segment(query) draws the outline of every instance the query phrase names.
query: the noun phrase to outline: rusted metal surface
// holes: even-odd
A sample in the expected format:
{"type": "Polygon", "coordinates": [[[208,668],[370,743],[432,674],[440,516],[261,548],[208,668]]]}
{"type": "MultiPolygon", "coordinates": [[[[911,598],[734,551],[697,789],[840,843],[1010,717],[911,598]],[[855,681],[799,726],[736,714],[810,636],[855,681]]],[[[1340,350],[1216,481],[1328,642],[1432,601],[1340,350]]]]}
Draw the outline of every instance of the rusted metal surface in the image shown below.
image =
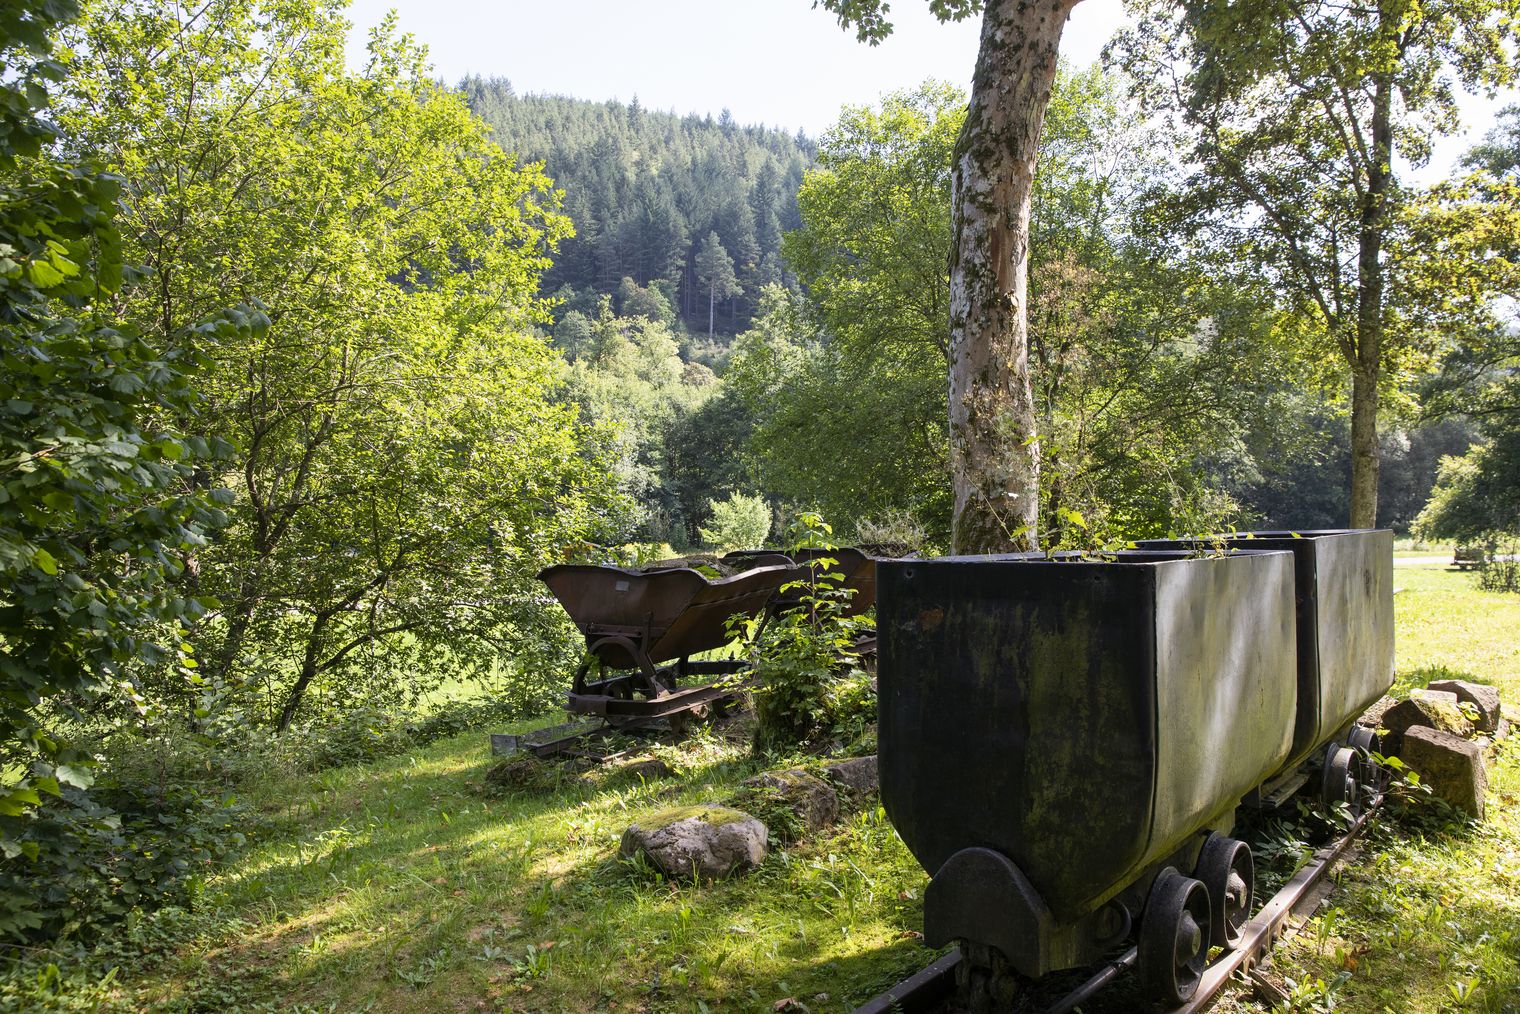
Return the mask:
{"type": "MultiPolygon", "coordinates": [[[[726,554],[724,560],[760,565],[779,558],[797,566],[801,578],[807,577],[813,561],[826,558],[836,561],[829,568],[843,579],[835,586],[849,593],[849,602],[844,615],[852,616],[864,613],[876,605],[876,566],[878,559],[893,558],[887,555],[888,547],[869,546],[865,547],[840,547],[828,550],[803,548],[784,552],[767,550],[743,550],[726,554]]],[[[793,589],[779,595],[774,604],[778,610],[796,607],[802,595],[801,589],[793,589]]]]}
{"type": "MultiPolygon", "coordinates": [[[[641,699],[589,693],[572,693],[567,703],[568,709],[576,713],[602,717],[615,726],[637,720],[668,719],[694,714],[701,716],[714,706],[737,697],[753,686],[752,681],[733,678],[712,684],[671,690],[649,699],[641,699]]],[[[730,666],[726,671],[730,672],[738,666],[730,666]]]]}
{"type": "Polygon", "coordinates": [[[560,565],[547,568],[537,576],[547,585],[586,638],[588,651],[609,667],[623,669],[658,664],[723,647],[733,639],[726,623],[732,616],[755,616],[765,607],[783,583],[796,577],[796,569],[779,563],[748,570],[734,576],[712,580],[689,568],[658,569],[641,571],[606,566],[560,565]]]}
{"type": "Polygon", "coordinates": [[[1379,795],[1364,813],[1354,821],[1346,832],[1326,846],[1316,851],[1311,861],[1298,871],[1287,884],[1262,907],[1246,926],[1240,943],[1234,950],[1224,953],[1205,971],[1195,996],[1178,1010],[1176,1014],[1189,1014],[1207,1009],[1237,969],[1253,967],[1284,933],[1286,923],[1312,895],[1314,889],[1365,828],[1382,801],[1379,795]]]}
{"type": "Polygon", "coordinates": [[[579,720],[518,734],[490,734],[491,752],[494,756],[508,756],[525,751],[542,755],[553,752],[558,744],[577,741],[604,728],[602,723],[586,720],[579,720]]]}
{"type": "Polygon", "coordinates": [[[782,585],[799,573],[789,560],[774,556],[764,564],[730,576],[711,580],[690,567],[654,565],[641,571],[607,566],[564,565],[547,568],[539,574],[585,637],[588,657],[575,673],[566,706],[572,713],[595,716],[620,727],[663,719],[676,726],[740,695],[749,685],[732,678],[699,686],[680,686],[688,676],[735,677],[747,666],[743,659],[691,661],[689,656],[722,648],[735,640],[730,620],[756,616],[768,608],[782,585]],[[594,665],[597,677],[588,680],[594,665]]]}
{"type": "Polygon", "coordinates": [[[1128,888],[1143,890],[1163,860],[1190,869],[1198,830],[1226,828],[1241,797],[1279,768],[1290,749],[1296,692],[1292,556],[1283,552],[1241,553],[1201,560],[1183,552],[1123,552],[1099,558],[1050,560],[1037,554],[878,562],[879,726],[883,803],[903,840],[934,878],[925,899],[925,942],[936,947],[962,937],[997,946],[1021,973],[1032,976],[1090,963],[1114,945],[1103,905],[1128,888]]]}
{"type": "Polygon", "coordinates": [[[956,969],[963,959],[959,949],[953,949],[923,969],[856,1008],[852,1014],[929,1014],[940,1009],[954,991],[956,969]]]}
{"type": "Polygon", "coordinates": [[[1295,719],[1293,749],[1284,766],[1293,766],[1319,749],[1388,690],[1393,681],[1393,533],[1388,530],[1252,531],[1200,539],[1140,541],[1141,548],[1205,551],[1221,547],[1230,550],[1285,550],[1294,555],[1299,709],[1295,719]]]}

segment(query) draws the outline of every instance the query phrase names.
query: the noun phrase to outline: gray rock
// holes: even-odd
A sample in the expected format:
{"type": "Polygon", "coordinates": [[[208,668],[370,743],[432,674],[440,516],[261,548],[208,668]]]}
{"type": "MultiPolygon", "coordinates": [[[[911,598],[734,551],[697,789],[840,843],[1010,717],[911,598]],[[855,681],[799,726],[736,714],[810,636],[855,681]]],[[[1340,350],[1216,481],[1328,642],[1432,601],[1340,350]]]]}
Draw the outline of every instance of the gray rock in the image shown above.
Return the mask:
{"type": "Polygon", "coordinates": [[[1364,712],[1361,716],[1356,719],[1357,724],[1376,729],[1380,726],[1384,715],[1399,703],[1396,699],[1390,696],[1384,695],[1364,712]]]}
{"type": "Polygon", "coordinates": [[[1461,680],[1440,680],[1431,683],[1428,689],[1432,691],[1448,692],[1454,694],[1460,703],[1470,704],[1478,713],[1478,718],[1475,723],[1479,731],[1492,734],[1497,731],[1500,720],[1502,707],[1497,687],[1461,680]]]}
{"type": "Polygon", "coordinates": [[[1389,732],[1383,739],[1384,753],[1398,754],[1405,732],[1412,728],[1430,728],[1462,737],[1471,736],[1475,728],[1458,707],[1455,694],[1417,690],[1410,698],[1395,705],[1383,714],[1380,725],[1389,732]]]}
{"type": "Polygon", "coordinates": [[[805,833],[815,832],[834,823],[839,818],[840,806],[838,794],[830,784],[817,776],[799,769],[764,773],[746,780],[743,784],[748,796],[764,795],[769,797],[768,803],[780,804],[797,815],[805,833]]]}
{"type": "Polygon", "coordinates": [[[1482,752],[1477,744],[1444,731],[1418,726],[1412,726],[1404,732],[1399,756],[1406,765],[1416,771],[1431,788],[1435,795],[1480,820],[1484,819],[1487,782],[1482,752]]]}
{"type": "Polygon", "coordinates": [[[876,755],[871,755],[837,762],[824,766],[824,772],[829,778],[842,785],[852,793],[863,794],[879,791],[879,776],[876,755]]]}
{"type": "Polygon", "coordinates": [[[627,858],[642,852],[663,874],[673,879],[717,880],[752,869],[766,858],[768,835],[766,827],[760,820],[743,811],[712,804],[668,808],[644,818],[626,828],[620,843],[620,853],[627,858]]]}

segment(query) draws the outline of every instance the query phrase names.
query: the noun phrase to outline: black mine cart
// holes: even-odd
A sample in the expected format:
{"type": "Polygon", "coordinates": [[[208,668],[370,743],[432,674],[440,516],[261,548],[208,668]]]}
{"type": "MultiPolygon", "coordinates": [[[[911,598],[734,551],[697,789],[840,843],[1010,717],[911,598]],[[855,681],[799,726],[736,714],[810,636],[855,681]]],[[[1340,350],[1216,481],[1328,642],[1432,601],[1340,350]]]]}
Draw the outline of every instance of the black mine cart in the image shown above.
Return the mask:
{"type": "Polygon", "coordinates": [[[968,974],[997,974],[1000,961],[1026,977],[1092,964],[1134,940],[1139,973],[1153,997],[1179,1004],[1195,991],[1211,945],[1234,947],[1250,914],[1254,866],[1248,846],[1229,837],[1237,808],[1295,773],[1323,770],[1326,802],[1350,802],[1360,790],[1348,726],[1392,680],[1391,543],[1385,531],[1261,535],[1219,546],[1190,543],[1098,555],[1036,554],[883,561],[877,565],[879,660],[879,760],[883,803],[899,834],[931,877],[923,908],[928,946],[961,942],[968,974]]]}
{"type": "Polygon", "coordinates": [[[1293,766],[1321,749],[1390,688],[1394,672],[1392,532],[1387,530],[1250,531],[1204,539],[1148,540],[1137,543],[1141,548],[1190,550],[1199,553],[1238,550],[1286,550],[1294,555],[1299,689],[1293,748],[1288,764],[1293,766]]]}

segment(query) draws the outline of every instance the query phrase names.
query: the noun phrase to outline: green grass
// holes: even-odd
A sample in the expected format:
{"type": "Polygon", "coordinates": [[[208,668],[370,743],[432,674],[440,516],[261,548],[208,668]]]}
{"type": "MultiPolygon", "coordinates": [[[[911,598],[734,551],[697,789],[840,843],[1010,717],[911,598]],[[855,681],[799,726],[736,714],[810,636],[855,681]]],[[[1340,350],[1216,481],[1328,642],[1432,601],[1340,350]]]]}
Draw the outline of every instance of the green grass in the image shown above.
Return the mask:
{"type": "Polygon", "coordinates": [[[207,884],[198,902],[225,926],[177,948],[154,969],[126,969],[111,996],[124,1009],[258,1004],[328,1010],[641,1010],[766,1009],[791,995],[804,998],[814,1010],[843,1010],[922,963],[925,955],[912,936],[924,877],[874,803],[844,819],[831,833],[790,849],[777,849],[751,877],[697,887],[675,886],[615,857],[619,834],[634,818],[669,806],[724,799],[754,770],[745,746],[708,735],[665,753],[682,777],[648,784],[599,775],[572,777],[557,791],[492,798],[482,784],[490,761],[483,732],[441,742],[409,756],[260,786],[253,801],[275,827],[264,842],[207,884]]]}
{"type": "Polygon", "coordinates": [[[1457,543],[1451,540],[1421,540],[1408,535],[1395,537],[1394,548],[1395,556],[1419,556],[1449,554],[1455,550],[1457,543]]]}
{"type": "MultiPolygon", "coordinates": [[[[249,796],[266,824],[253,849],[200,887],[194,916],[144,920],[115,951],[64,966],[60,990],[119,1009],[658,1011],[769,1011],[794,996],[815,1012],[844,1011],[930,960],[917,939],[925,877],[874,802],[844,818],[835,830],[774,852],[756,875],[695,888],[667,883],[615,857],[619,834],[634,818],[673,805],[725,800],[758,765],[743,745],[709,733],[661,752],[679,776],[646,784],[612,774],[568,775],[556,790],[493,797],[484,784],[490,761],[484,729],[371,765],[269,779],[249,796]],[[112,962],[121,972],[103,988],[97,980],[112,962]]],[[[1507,756],[1491,775],[1490,824],[1459,835],[1378,831],[1357,863],[1344,871],[1328,911],[1280,950],[1275,969],[1299,987],[1297,1010],[1385,1011],[1516,1010],[1520,1000],[1520,765],[1507,756]]],[[[1398,664],[1402,674],[1439,664],[1498,683],[1507,703],[1520,703],[1520,597],[1477,593],[1469,576],[1434,567],[1398,571],[1398,664]]],[[[1218,1009],[1265,1010],[1243,991],[1218,1009]]],[[[1132,1009],[1119,993],[1088,1013],[1132,1009]]]]}
{"type": "MultiPolygon", "coordinates": [[[[1520,1011],[1520,775],[1520,752],[1510,745],[1489,772],[1488,823],[1466,830],[1419,833],[1407,828],[1384,827],[1375,831],[1359,859],[1338,873],[1339,885],[1321,913],[1274,955],[1275,972],[1296,987],[1293,1010],[1363,1012],[1520,1011]]],[[[1419,671],[1442,666],[1497,685],[1508,709],[1520,703],[1520,596],[1478,592],[1472,576],[1437,567],[1414,567],[1396,571],[1397,663],[1401,687],[1419,682],[1419,671]]],[[[1222,1011],[1265,1010],[1243,991],[1218,1007],[1222,1011]]]]}

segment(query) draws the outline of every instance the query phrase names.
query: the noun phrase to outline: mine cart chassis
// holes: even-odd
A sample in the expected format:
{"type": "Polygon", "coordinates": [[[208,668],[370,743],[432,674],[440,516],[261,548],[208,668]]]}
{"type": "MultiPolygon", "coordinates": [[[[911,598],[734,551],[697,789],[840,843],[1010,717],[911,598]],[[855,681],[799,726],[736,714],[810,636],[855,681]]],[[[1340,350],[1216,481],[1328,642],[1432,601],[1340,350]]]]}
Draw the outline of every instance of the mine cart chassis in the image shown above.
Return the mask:
{"type": "MultiPolygon", "coordinates": [[[[1296,788],[1317,788],[1320,805],[1348,816],[1351,824],[1325,846],[1252,916],[1253,861],[1248,846],[1219,832],[1206,832],[1094,914],[1109,921],[1116,943],[1132,933],[1131,919],[1139,925],[1134,944],[1101,966],[1075,989],[1029,1008],[1045,1014],[1071,1014],[1127,970],[1138,971],[1147,992],[1176,1014],[1204,1011],[1237,971],[1252,969],[1285,933],[1290,916],[1304,917],[1323,895],[1315,889],[1380,809],[1390,775],[1371,761],[1375,743],[1370,729],[1355,724],[1326,746],[1310,771],[1319,777],[1315,787],[1308,778],[1291,781],[1296,788]],[[1222,948],[1211,962],[1209,947],[1222,948]]],[[[1011,966],[987,944],[967,942],[1004,939],[1002,946],[1019,946],[1006,934],[1016,932],[1037,948],[1047,948],[1075,927],[1054,927],[1038,895],[1011,861],[991,849],[968,849],[952,858],[948,890],[932,882],[925,896],[925,941],[930,947],[954,942],[960,946],[856,1009],[852,1014],[931,1014],[954,996],[987,998],[991,980],[1011,966]],[[1015,909],[988,923],[988,907],[945,895],[974,889],[995,893],[1015,909]]],[[[1270,808],[1281,801],[1262,791],[1242,800],[1241,806],[1270,808]]]]}
{"type": "MultiPolygon", "coordinates": [[[[682,725],[690,717],[705,717],[710,709],[733,700],[752,687],[752,680],[737,678],[749,664],[742,658],[694,661],[685,656],[659,667],[649,657],[648,646],[654,640],[649,627],[623,627],[596,624],[586,626],[587,656],[576,671],[566,705],[571,713],[601,717],[613,725],[663,718],[682,725]],[[634,659],[637,667],[608,674],[600,650],[616,645],[634,659]],[[718,681],[682,689],[680,681],[689,676],[716,677],[718,681]],[[588,680],[594,666],[598,677],[588,680]]],[[[770,621],[769,609],[761,619],[760,631],[770,621]]]]}

